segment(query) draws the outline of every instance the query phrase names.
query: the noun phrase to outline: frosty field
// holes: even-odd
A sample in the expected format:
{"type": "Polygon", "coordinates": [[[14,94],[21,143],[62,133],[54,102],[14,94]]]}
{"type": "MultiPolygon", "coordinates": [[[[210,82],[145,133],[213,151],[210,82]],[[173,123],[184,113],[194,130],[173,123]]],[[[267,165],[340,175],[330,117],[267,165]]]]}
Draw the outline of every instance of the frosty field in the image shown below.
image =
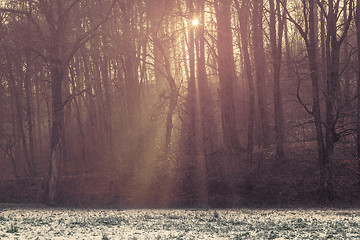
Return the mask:
{"type": "Polygon", "coordinates": [[[360,239],[360,210],[256,210],[244,209],[222,210],[208,210],[140,210],[90,209],[34,208],[7,206],[0,206],[0,239],[123,239],[330,239],[360,239]]]}

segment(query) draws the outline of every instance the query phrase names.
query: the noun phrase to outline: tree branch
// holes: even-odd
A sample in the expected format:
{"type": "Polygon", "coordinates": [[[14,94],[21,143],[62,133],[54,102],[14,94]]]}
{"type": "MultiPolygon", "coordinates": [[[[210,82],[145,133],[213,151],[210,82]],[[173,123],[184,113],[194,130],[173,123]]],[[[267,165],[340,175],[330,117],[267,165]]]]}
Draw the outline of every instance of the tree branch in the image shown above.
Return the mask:
{"type": "MultiPolygon", "coordinates": [[[[340,46],[343,42],[345,40],[346,36],[351,24],[353,9],[352,4],[353,6],[353,0],[350,0],[349,7],[349,14],[348,18],[346,22],[345,28],[342,34],[342,35],[338,41],[338,45],[340,46]]],[[[346,7],[345,5],[344,7],[346,7]]]]}
{"type": "Polygon", "coordinates": [[[63,102],[62,107],[62,108],[64,107],[76,97],[81,95],[85,92],[91,95],[93,95],[88,89],[84,89],[79,92],[78,93],[69,95],[65,101],[63,102]]]}
{"type": "MultiPolygon", "coordinates": [[[[300,34],[303,38],[304,39],[307,46],[308,46],[309,43],[308,42],[307,33],[308,35],[307,29],[305,32],[303,29],[297,22],[298,21],[295,21],[288,11],[287,7],[286,6],[283,2],[284,1],[280,1],[283,6],[284,10],[288,17],[287,16],[287,20],[288,20],[293,23],[298,30],[300,34]]],[[[307,19],[304,20],[307,21],[307,19]]]]}

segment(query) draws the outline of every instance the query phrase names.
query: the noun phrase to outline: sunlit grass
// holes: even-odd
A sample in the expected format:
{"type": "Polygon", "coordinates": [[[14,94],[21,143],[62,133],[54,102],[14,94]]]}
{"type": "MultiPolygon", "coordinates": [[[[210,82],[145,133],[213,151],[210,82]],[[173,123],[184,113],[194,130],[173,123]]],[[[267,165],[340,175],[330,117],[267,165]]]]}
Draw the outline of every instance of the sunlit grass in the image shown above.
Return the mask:
{"type": "Polygon", "coordinates": [[[25,239],[31,237],[35,231],[40,239],[70,238],[85,239],[184,239],[320,239],[360,239],[360,210],[253,210],[245,209],[223,210],[99,210],[91,209],[87,210],[55,209],[2,209],[0,215],[2,220],[0,226],[0,239],[12,239],[15,234],[25,239]]]}

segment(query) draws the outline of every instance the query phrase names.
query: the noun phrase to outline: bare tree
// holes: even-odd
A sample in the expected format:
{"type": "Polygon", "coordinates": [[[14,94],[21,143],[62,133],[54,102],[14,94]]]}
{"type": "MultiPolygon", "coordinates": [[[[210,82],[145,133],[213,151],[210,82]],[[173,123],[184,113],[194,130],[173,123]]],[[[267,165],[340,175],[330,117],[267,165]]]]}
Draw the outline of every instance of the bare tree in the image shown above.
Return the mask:
{"type": "MultiPolygon", "coordinates": [[[[310,0],[308,4],[304,1],[302,2],[303,6],[303,10],[308,8],[308,14],[304,15],[305,29],[301,26],[298,23],[290,14],[286,8],[284,8],[287,14],[288,19],[293,23],[298,30],[305,43],[308,57],[308,62],[309,66],[312,89],[312,109],[309,109],[306,104],[304,104],[298,92],[297,96],[299,101],[307,112],[313,116],[315,125],[319,160],[320,178],[320,192],[324,195],[327,190],[326,190],[330,185],[328,161],[329,161],[328,155],[326,154],[322,126],[322,120],[320,110],[319,85],[318,80],[318,75],[316,45],[317,43],[316,38],[315,15],[314,11],[315,7],[315,0],[310,0]]],[[[302,13],[307,13],[307,10],[302,13]]]]}
{"type": "Polygon", "coordinates": [[[327,31],[326,50],[327,70],[326,93],[326,149],[329,156],[333,153],[335,143],[339,140],[340,136],[336,129],[336,125],[339,119],[340,112],[336,109],[341,109],[340,82],[340,53],[341,47],[346,37],[352,19],[353,1],[351,0],[344,6],[344,8],[349,7],[349,15],[341,25],[343,25],[343,29],[342,34],[339,34],[338,21],[338,14],[340,10],[340,1],[337,1],[334,6],[333,0],[328,2],[328,13],[325,12],[325,6],[319,1],[319,5],[327,20],[327,31]]]}

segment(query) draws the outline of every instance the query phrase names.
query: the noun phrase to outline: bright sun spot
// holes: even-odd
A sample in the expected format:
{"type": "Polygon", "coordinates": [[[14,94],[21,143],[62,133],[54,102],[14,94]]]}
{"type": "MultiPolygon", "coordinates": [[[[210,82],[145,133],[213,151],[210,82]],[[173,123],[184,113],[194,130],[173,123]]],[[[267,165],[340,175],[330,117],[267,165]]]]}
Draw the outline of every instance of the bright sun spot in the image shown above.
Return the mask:
{"type": "Polygon", "coordinates": [[[195,26],[196,26],[200,23],[199,22],[197,19],[193,19],[195,20],[192,20],[192,24],[195,26]]]}

